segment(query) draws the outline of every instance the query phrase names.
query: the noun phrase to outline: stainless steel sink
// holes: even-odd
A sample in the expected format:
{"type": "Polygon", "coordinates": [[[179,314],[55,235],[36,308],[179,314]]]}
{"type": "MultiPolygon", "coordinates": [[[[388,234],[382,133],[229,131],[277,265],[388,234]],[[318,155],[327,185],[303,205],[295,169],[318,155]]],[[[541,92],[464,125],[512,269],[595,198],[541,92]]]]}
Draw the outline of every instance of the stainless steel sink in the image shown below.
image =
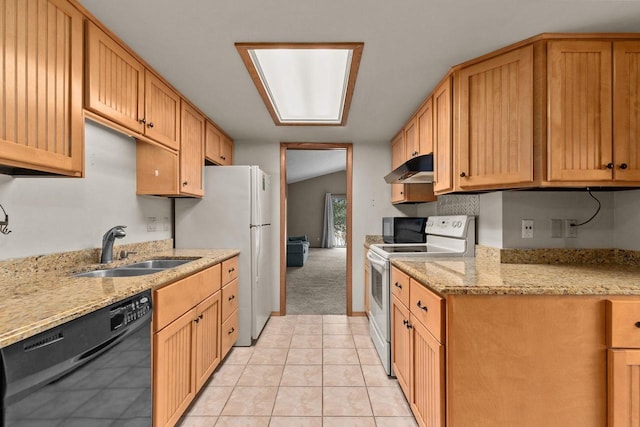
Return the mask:
{"type": "Polygon", "coordinates": [[[163,271],[165,268],[130,268],[118,267],[120,268],[107,269],[103,269],[86,272],[82,273],[74,274],[74,277],[97,277],[101,278],[108,277],[131,277],[136,276],[147,275],[163,271]]]}
{"type": "Polygon", "coordinates": [[[166,269],[176,267],[187,263],[193,261],[193,259],[153,259],[151,260],[143,261],[131,264],[126,265],[119,268],[131,268],[135,269],[150,268],[166,269]]]}

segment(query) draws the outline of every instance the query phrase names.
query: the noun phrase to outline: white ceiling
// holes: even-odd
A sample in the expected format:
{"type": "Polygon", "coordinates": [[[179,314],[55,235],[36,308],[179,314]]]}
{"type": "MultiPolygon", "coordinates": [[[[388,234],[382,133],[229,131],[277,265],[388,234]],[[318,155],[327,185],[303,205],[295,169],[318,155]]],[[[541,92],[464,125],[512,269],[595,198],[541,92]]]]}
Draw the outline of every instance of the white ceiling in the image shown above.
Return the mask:
{"type": "Polygon", "coordinates": [[[322,1],[262,0],[78,0],[90,11],[239,143],[243,141],[304,142],[349,142],[360,143],[388,141],[402,125],[451,66],[514,42],[544,32],[640,32],[640,1],[535,0],[329,0],[322,1]],[[274,125],[234,46],[235,42],[336,42],[365,42],[350,113],[346,127],[278,127],[274,125]]]}
{"type": "Polygon", "coordinates": [[[328,150],[304,150],[288,149],[286,160],[286,173],[287,183],[293,183],[332,173],[346,170],[346,152],[344,149],[328,150]]]}

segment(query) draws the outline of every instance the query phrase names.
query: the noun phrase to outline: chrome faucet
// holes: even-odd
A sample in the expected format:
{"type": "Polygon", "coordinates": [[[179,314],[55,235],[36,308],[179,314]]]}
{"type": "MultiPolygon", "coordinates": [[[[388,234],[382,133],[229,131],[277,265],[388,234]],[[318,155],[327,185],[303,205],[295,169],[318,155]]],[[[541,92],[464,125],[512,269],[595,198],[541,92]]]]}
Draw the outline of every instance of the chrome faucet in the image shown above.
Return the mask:
{"type": "Polygon", "coordinates": [[[100,263],[111,263],[113,260],[113,245],[116,238],[122,238],[126,236],[126,232],[123,229],[127,227],[122,225],[116,226],[108,230],[104,235],[102,241],[102,250],[100,263]]]}

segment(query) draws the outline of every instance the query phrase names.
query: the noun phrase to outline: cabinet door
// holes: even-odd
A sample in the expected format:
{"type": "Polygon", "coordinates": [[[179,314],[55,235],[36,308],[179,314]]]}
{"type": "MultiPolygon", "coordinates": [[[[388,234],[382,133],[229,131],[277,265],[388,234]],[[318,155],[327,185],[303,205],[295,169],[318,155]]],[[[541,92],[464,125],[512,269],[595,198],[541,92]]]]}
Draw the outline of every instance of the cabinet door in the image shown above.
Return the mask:
{"type": "Polygon", "coordinates": [[[207,121],[206,124],[205,147],[205,158],[208,160],[217,164],[220,164],[221,156],[220,150],[223,136],[218,130],[211,122],[207,121]]]}
{"type": "Polygon", "coordinates": [[[399,203],[404,201],[405,197],[404,192],[405,184],[391,184],[391,202],[394,203],[399,203]]]}
{"type": "Polygon", "coordinates": [[[640,41],[632,42],[613,42],[614,56],[613,109],[614,180],[621,181],[640,181],[640,41]]]}
{"type": "Polygon", "coordinates": [[[398,381],[406,396],[410,396],[410,363],[411,351],[410,346],[411,330],[409,310],[394,296],[392,296],[391,329],[392,327],[391,354],[393,371],[396,376],[398,381]]]}
{"type": "Polygon", "coordinates": [[[73,176],[82,176],[84,160],[84,124],[82,107],[83,57],[83,15],[65,0],[6,0],[2,2],[0,41],[0,92],[2,96],[2,105],[0,109],[0,164],[9,167],[0,169],[8,173],[19,172],[20,168],[73,176]]]}
{"type": "Polygon", "coordinates": [[[145,73],[143,65],[112,39],[92,23],[87,23],[86,51],[87,55],[85,72],[86,78],[85,107],[136,132],[144,133],[144,124],[141,120],[144,116],[144,85],[145,73]]]}
{"type": "Polygon", "coordinates": [[[640,350],[618,349],[608,351],[608,427],[640,427],[640,350]]]}
{"type": "Polygon", "coordinates": [[[194,322],[196,312],[195,307],[153,336],[153,412],[154,426],[159,427],[174,426],[195,396],[195,389],[193,367],[195,363],[194,341],[195,337],[194,322]]]}
{"type": "Polygon", "coordinates": [[[165,148],[144,142],[137,142],[136,157],[137,194],[174,196],[178,194],[179,189],[178,185],[179,181],[179,163],[178,154],[165,148]]]}
{"type": "Polygon", "coordinates": [[[405,153],[405,148],[404,131],[400,131],[393,139],[391,142],[392,154],[392,170],[396,169],[399,166],[404,163],[406,158],[405,153]]]}
{"type": "Polygon", "coordinates": [[[147,70],[145,72],[145,118],[146,124],[145,135],[172,149],[179,150],[180,146],[180,123],[181,101],[179,96],[170,88],[161,81],[152,73],[147,70]]]}
{"type": "Polygon", "coordinates": [[[481,62],[462,69],[458,75],[458,90],[456,96],[456,110],[459,114],[458,129],[456,136],[456,163],[458,167],[453,172],[458,187],[463,189],[488,187],[500,185],[528,183],[533,181],[533,46],[530,45],[481,62]]]}
{"type": "Polygon", "coordinates": [[[233,142],[227,137],[223,136],[221,142],[220,153],[221,165],[231,165],[233,162],[233,142]]]}
{"type": "Polygon", "coordinates": [[[445,359],[444,348],[412,314],[411,316],[411,363],[411,392],[406,394],[409,398],[411,407],[420,426],[439,427],[445,427],[445,396],[444,392],[445,382],[445,359]]]}
{"type": "Polygon", "coordinates": [[[220,349],[220,338],[219,334],[220,328],[220,303],[221,291],[218,291],[199,304],[196,308],[195,331],[196,329],[196,346],[195,359],[196,393],[203,386],[220,362],[221,358],[220,349]]]}
{"type": "Polygon", "coordinates": [[[204,195],[203,186],[204,145],[205,129],[205,121],[204,117],[183,100],[182,105],[180,149],[180,193],[198,196],[204,195]]]}
{"type": "Polygon", "coordinates": [[[433,102],[433,133],[434,155],[434,193],[439,194],[453,191],[452,168],[453,153],[452,150],[452,109],[451,88],[452,82],[450,76],[440,84],[434,91],[432,96],[433,102]]]}
{"type": "Polygon", "coordinates": [[[405,152],[406,160],[415,157],[419,155],[419,134],[417,117],[415,117],[404,127],[405,148],[405,152]]]}
{"type": "Polygon", "coordinates": [[[606,166],[613,164],[612,147],[612,111],[611,84],[612,78],[611,63],[612,47],[610,42],[590,41],[550,41],[548,47],[548,127],[548,181],[606,181],[612,179],[612,171],[606,166]]]}
{"type": "Polygon", "coordinates": [[[423,155],[433,153],[433,102],[432,98],[429,98],[418,112],[416,118],[418,129],[418,155],[423,155]]]}

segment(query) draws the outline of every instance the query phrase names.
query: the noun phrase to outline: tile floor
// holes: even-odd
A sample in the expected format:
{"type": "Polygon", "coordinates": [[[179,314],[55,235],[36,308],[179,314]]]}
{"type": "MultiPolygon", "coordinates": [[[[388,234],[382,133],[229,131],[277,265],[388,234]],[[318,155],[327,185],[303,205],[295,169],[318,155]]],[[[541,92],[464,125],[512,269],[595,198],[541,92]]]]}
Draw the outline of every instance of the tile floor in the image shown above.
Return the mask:
{"type": "Polygon", "coordinates": [[[292,315],[271,318],[254,347],[234,347],[195,401],[183,419],[180,427],[242,426],[251,427],[350,427],[412,427],[417,426],[397,381],[386,376],[371,341],[366,317],[347,317],[343,315],[292,315]]]}

